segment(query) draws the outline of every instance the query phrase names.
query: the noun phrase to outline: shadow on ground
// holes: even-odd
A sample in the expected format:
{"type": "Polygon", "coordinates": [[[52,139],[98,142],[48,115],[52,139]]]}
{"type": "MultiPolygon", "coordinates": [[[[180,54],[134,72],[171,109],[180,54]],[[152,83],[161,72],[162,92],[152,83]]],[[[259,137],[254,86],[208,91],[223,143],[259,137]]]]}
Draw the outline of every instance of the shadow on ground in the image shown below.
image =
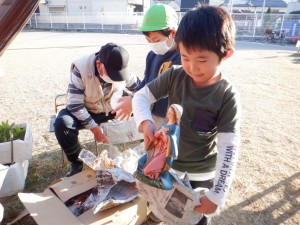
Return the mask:
{"type": "Polygon", "coordinates": [[[291,54],[290,57],[292,57],[292,62],[296,64],[300,64],[300,53],[293,53],[295,54],[291,54]]]}
{"type": "MultiPolygon", "coordinates": [[[[297,224],[297,221],[287,221],[291,218],[296,214],[299,213],[299,204],[298,200],[300,196],[300,192],[299,183],[300,172],[299,172],[281,181],[262,192],[256,194],[242,202],[238,204],[228,208],[222,212],[224,214],[237,215],[240,217],[244,217],[244,221],[248,224],[272,225],[287,224],[297,224]],[[283,195],[279,200],[278,198],[271,204],[265,206],[264,210],[258,211],[253,210],[253,211],[246,210],[252,205],[256,202],[260,202],[264,203],[263,200],[275,193],[277,193],[281,190],[283,190],[283,195]],[[277,210],[280,210],[280,215],[275,216],[277,210]]],[[[219,218],[216,224],[222,224],[224,225],[229,223],[221,220],[225,220],[226,215],[225,215],[223,219],[219,218]]],[[[235,224],[234,221],[230,221],[230,224],[235,224]]],[[[243,221],[242,218],[239,218],[239,221],[243,221]]]]}

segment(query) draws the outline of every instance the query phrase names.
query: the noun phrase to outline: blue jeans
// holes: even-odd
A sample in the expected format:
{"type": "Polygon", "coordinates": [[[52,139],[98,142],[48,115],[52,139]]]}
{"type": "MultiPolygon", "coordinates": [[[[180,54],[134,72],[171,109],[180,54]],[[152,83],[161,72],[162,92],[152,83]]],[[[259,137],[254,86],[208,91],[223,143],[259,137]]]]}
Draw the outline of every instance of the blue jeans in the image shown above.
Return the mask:
{"type": "MultiPolygon", "coordinates": [[[[57,140],[62,149],[65,153],[67,158],[71,163],[78,164],[82,164],[82,162],[77,158],[82,148],[81,147],[78,140],[79,130],[84,129],[79,120],[73,115],[72,115],[68,109],[62,109],[59,113],[55,121],[54,125],[54,129],[57,140]]],[[[91,116],[95,121],[95,122],[99,124],[107,121],[114,118],[116,114],[111,114],[111,113],[107,116],[103,113],[96,114],[89,112],[91,116]]]]}

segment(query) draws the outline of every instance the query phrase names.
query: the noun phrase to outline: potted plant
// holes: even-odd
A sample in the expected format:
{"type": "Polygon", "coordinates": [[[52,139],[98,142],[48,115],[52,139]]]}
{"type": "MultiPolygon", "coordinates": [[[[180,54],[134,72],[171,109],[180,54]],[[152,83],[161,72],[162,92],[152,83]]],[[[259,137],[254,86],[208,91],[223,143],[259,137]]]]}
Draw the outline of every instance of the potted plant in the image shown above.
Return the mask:
{"type": "Polygon", "coordinates": [[[11,125],[8,121],[4,121],[0,123],[0,183],[2,183],[2,188],[0,185],[0,197],[9,196],[16,193],[24,188],[26,179],[29,162],[28,160],[31,159],[32,153],[32,134],[30,125],[27,123],[16,124],[12,123],[11,125]]]}
{"type": "Polygon", "coordinates": [[[32,134],[30,125],[27,123],[16,124],[14,123],[11,124],[7,121],[2,121],[0,124],[0,163],[3,164],[18,162],[30,159],[32,155],[32,134]]]}

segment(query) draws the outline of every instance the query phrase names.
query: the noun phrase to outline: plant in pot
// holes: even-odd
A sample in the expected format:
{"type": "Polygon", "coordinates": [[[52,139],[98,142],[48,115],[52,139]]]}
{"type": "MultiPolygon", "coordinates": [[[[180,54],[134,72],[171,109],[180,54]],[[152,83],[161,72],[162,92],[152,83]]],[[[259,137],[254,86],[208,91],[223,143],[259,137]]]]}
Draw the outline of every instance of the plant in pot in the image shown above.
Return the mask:
{"type": "Polygon", "coordinates": [[[6,142],[19,139],[24,139],[25,132],[26,130],[26,126],[22,127],[17,126],[15,123],[9,124],[8,121],[4,122],[2,121],[0,125],[0,143],[6,142]]]}
{"type": "Polygon", "coordinates": [[[1,168],[0,173],[0,184],[2,181],[2,187],[0,187],[0,197],[7,196],[14,194],[23,189],[25,185],[25,180],[27,175],[27,171],[29,162],[28,161],[32,156],[32,137],[31,126],[27,123],[16,124],[14,123],[11,124],[7,121],[2,121],[0,124],[0,164],[1,168]]]}

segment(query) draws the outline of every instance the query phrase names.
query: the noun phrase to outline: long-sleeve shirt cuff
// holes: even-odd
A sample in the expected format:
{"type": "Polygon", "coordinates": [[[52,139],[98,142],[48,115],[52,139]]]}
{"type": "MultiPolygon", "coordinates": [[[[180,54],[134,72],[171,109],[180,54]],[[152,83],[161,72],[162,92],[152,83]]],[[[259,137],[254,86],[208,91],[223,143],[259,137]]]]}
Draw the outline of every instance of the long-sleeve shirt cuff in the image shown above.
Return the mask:
{"type": "Polygon", "coordinates": [[[133,106],[133,112],[137,127],[139,129],[142,122],[146,120],[152,121],[154,123],[151,113],[150,109],[150,105],[156,101],[156,100],[151,92],[147,86],[146,86],[134,94],[132,106],[133,106]]]}

